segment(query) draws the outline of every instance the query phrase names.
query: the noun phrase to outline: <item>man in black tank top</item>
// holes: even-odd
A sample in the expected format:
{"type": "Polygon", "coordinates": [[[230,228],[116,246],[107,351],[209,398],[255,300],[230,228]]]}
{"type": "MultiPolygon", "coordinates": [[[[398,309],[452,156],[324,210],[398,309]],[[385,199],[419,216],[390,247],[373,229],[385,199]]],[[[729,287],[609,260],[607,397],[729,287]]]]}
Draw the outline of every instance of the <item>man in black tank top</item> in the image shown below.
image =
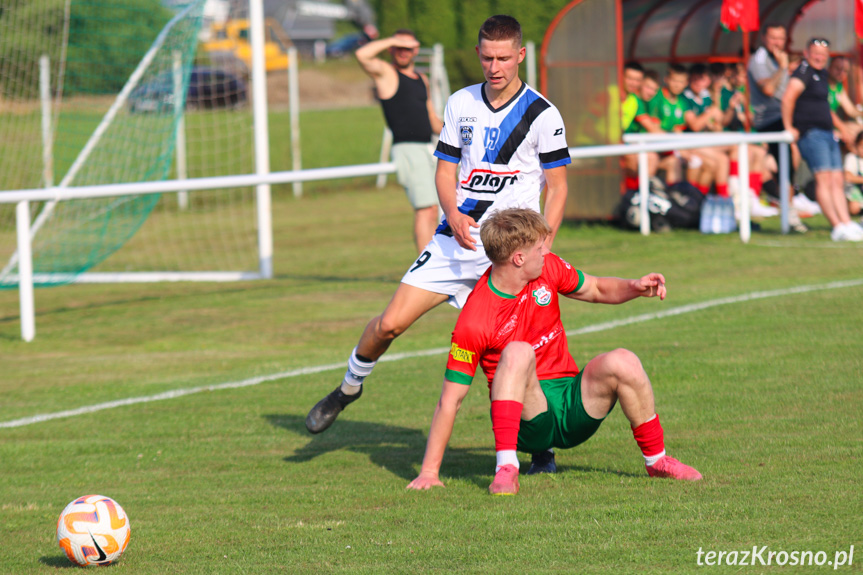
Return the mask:
{"type": "Polygon", "coordinates": [[[377,94],[382,106],[386,122],[393,134],[393,160],[396,164],[398,181],[403,187],[415,211],[414,222],[414,236],[417,252],[421,253],[426,245],[432,238],[438,222],[438,202],[434,179],[436,161],[432,154],[431,143],[432,133],[439,134],[443,124],[436,114],[429,96],[428,79],[414,69],[414,61],[420,45],[410,30],[399,30],[391,37],[370,42],[356,51],[355,55],[362,68],[374,81],[377,94]],[[380,59],[377,55],[386,50],[390,51],[392,63],[380,59]]]}

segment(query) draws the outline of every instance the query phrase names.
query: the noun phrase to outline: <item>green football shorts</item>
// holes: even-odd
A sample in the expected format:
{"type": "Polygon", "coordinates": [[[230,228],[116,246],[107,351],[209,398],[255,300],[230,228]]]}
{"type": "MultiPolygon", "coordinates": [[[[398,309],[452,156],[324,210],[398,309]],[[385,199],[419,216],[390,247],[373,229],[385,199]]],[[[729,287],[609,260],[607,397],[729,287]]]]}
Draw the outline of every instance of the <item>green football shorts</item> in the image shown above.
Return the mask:
{"type": "Polygon", "coordinates": [[[581,396],[581,372],[576,377],[539,381],[548,402],[548,410],[528,421],[521,420],[517,447],[520,451],[532,453],[543,451],[552,447],[559,448],[571,448],[584,442],[596,432],[604,419],[596,419],[587,414],[583,406],[581,396]]]}

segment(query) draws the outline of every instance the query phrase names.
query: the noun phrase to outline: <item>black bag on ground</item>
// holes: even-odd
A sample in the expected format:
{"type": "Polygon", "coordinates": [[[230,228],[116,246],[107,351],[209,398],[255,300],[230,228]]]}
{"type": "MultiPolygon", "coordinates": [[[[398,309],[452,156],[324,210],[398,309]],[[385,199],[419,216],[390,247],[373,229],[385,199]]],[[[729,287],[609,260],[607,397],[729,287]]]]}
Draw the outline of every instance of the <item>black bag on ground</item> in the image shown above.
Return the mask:
{"type": "MultiPolygon", "coordinates": [[[[655,185],[651,185],[648,201],[648,209],[651,221],[651,230],[656,231],[665,231],[669,228],[685,228],[698,229],[700,221],[700,214],[703,196],[698,189],[686,182],[680,182],[670,187],[667,191],[655,185]]],[[[614,219],[623,227],[636,230],[640,229],[640,195],[638,190],[627,190],[614,212],[614,219]]]]}
{"type": "Polygon", "coordinates": [[[704,201],[704,195],[694,186],[687,182],[678,182],[668,188],[667,194],[673,205],[673,206],[665,216],[669,223],[674,228],[678,228],[699,229],[700,217],[702,205],[704,201]]]}

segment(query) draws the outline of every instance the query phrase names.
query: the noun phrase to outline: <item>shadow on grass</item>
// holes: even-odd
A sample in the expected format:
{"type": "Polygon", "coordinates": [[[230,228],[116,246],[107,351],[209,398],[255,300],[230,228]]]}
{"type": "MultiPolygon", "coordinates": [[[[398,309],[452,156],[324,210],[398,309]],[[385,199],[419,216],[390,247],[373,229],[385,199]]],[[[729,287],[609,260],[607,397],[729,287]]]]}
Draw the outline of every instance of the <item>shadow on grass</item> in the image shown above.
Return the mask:
{"type": "MultiPolygon", "coordinates": [[[[340,450],[346,450],[367,455],[370,461],[408,482],[417,476],[425,449],[427,437],[421,430],[371,422],[340,420],[332,428],[321,434],[313,435],[306,430],[304,416],[290,414],[270,414],[264,416],[271,425],[282,428],[309,439],[308,443],[297,449],[293,455],[283,458],[287,463],[306,463],[321,455],[340,450]]],[[[467,481],[485,490],[491,481],[495,462],[493,449],[491,445],[487,448],[447,448],[441,472],[444,479],[451,478],[467,481]]],[[[632,478],[641,478],[647,475],[585,465],[559,465],[558,473],[570,471],[593,474],[600,473],[632,478]]],[[[522,472],[526,472],[529,467],[529,456],[522,455],[522,472]]]]}
{"type": "MultiPolygon", "coordinates": [[[[284,458],[287,463],[304,463],[329,452],[345,450],[368,455],[372,462],[408,482],[417,476],[426,445],[426,436],[421,430],[371,422],[340,420],[331,428],[322,434],[312,435],[306,429],[304,416],[289,414],[270,414],[264,416],[271,425],[285,429],[311,440],[295,451],[294,455],[284,458]]],[[[449,447],[446,452],[444,463],[444,476],[467,480],[485,488],[490,481],[494,464],[494,456],[491,449],[459,448],[449,447]]]]}
{"type": "Polygon", "coordinates": [[[50,567],[57,568],[80,568],[79,566],[73,563],[64,555],[54,555],[50,556],[43,556],[39,558],[39,562],[50,567]]]}
{"type": "Polygon", "coordinates": [[[646,470],[644,473],[633,473],[615,469],[595,467],[584,465],[562,465],[558,464],[558,473],[569,471],[588,474],[594,474],[599,473],[615,475],[620,477],[635,478],[647,478],[646,470]]]}

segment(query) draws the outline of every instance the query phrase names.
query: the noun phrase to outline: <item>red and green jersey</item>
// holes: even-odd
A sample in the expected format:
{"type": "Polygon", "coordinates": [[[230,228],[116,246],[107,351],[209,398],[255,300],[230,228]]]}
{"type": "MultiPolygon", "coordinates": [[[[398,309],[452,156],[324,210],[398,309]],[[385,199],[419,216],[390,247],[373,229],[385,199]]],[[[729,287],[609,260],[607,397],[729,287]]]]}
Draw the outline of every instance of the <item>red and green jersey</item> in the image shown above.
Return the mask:
{"type": "Polygon", "coordinates": [[[537,375],[540,381],[575,376],[580,371],[569,352],[565,332],[560,317],[559,294],[569,294],[578,290],[584,282],[584,274],[555,254],[545,256],[543,273],[515,295],[505,294],[494,287],[491,281],[491,268],[481,277],[460,313],[453,334],[445,377],[452,382],[470,385],[478,367],[482,367],[490,387],[502,352],[510,342],[528,342],[535,350],[537,375]]]}
{"type": "Polygon", "coordinates": [[[667,90],[667,88],[662,88],[649,103],[649,115],[659,120],[661,129],[666,132],[681,131],[685,123],[684,114],[689,108],[684,98],[680,96],[672,96],[667,90]]]}

